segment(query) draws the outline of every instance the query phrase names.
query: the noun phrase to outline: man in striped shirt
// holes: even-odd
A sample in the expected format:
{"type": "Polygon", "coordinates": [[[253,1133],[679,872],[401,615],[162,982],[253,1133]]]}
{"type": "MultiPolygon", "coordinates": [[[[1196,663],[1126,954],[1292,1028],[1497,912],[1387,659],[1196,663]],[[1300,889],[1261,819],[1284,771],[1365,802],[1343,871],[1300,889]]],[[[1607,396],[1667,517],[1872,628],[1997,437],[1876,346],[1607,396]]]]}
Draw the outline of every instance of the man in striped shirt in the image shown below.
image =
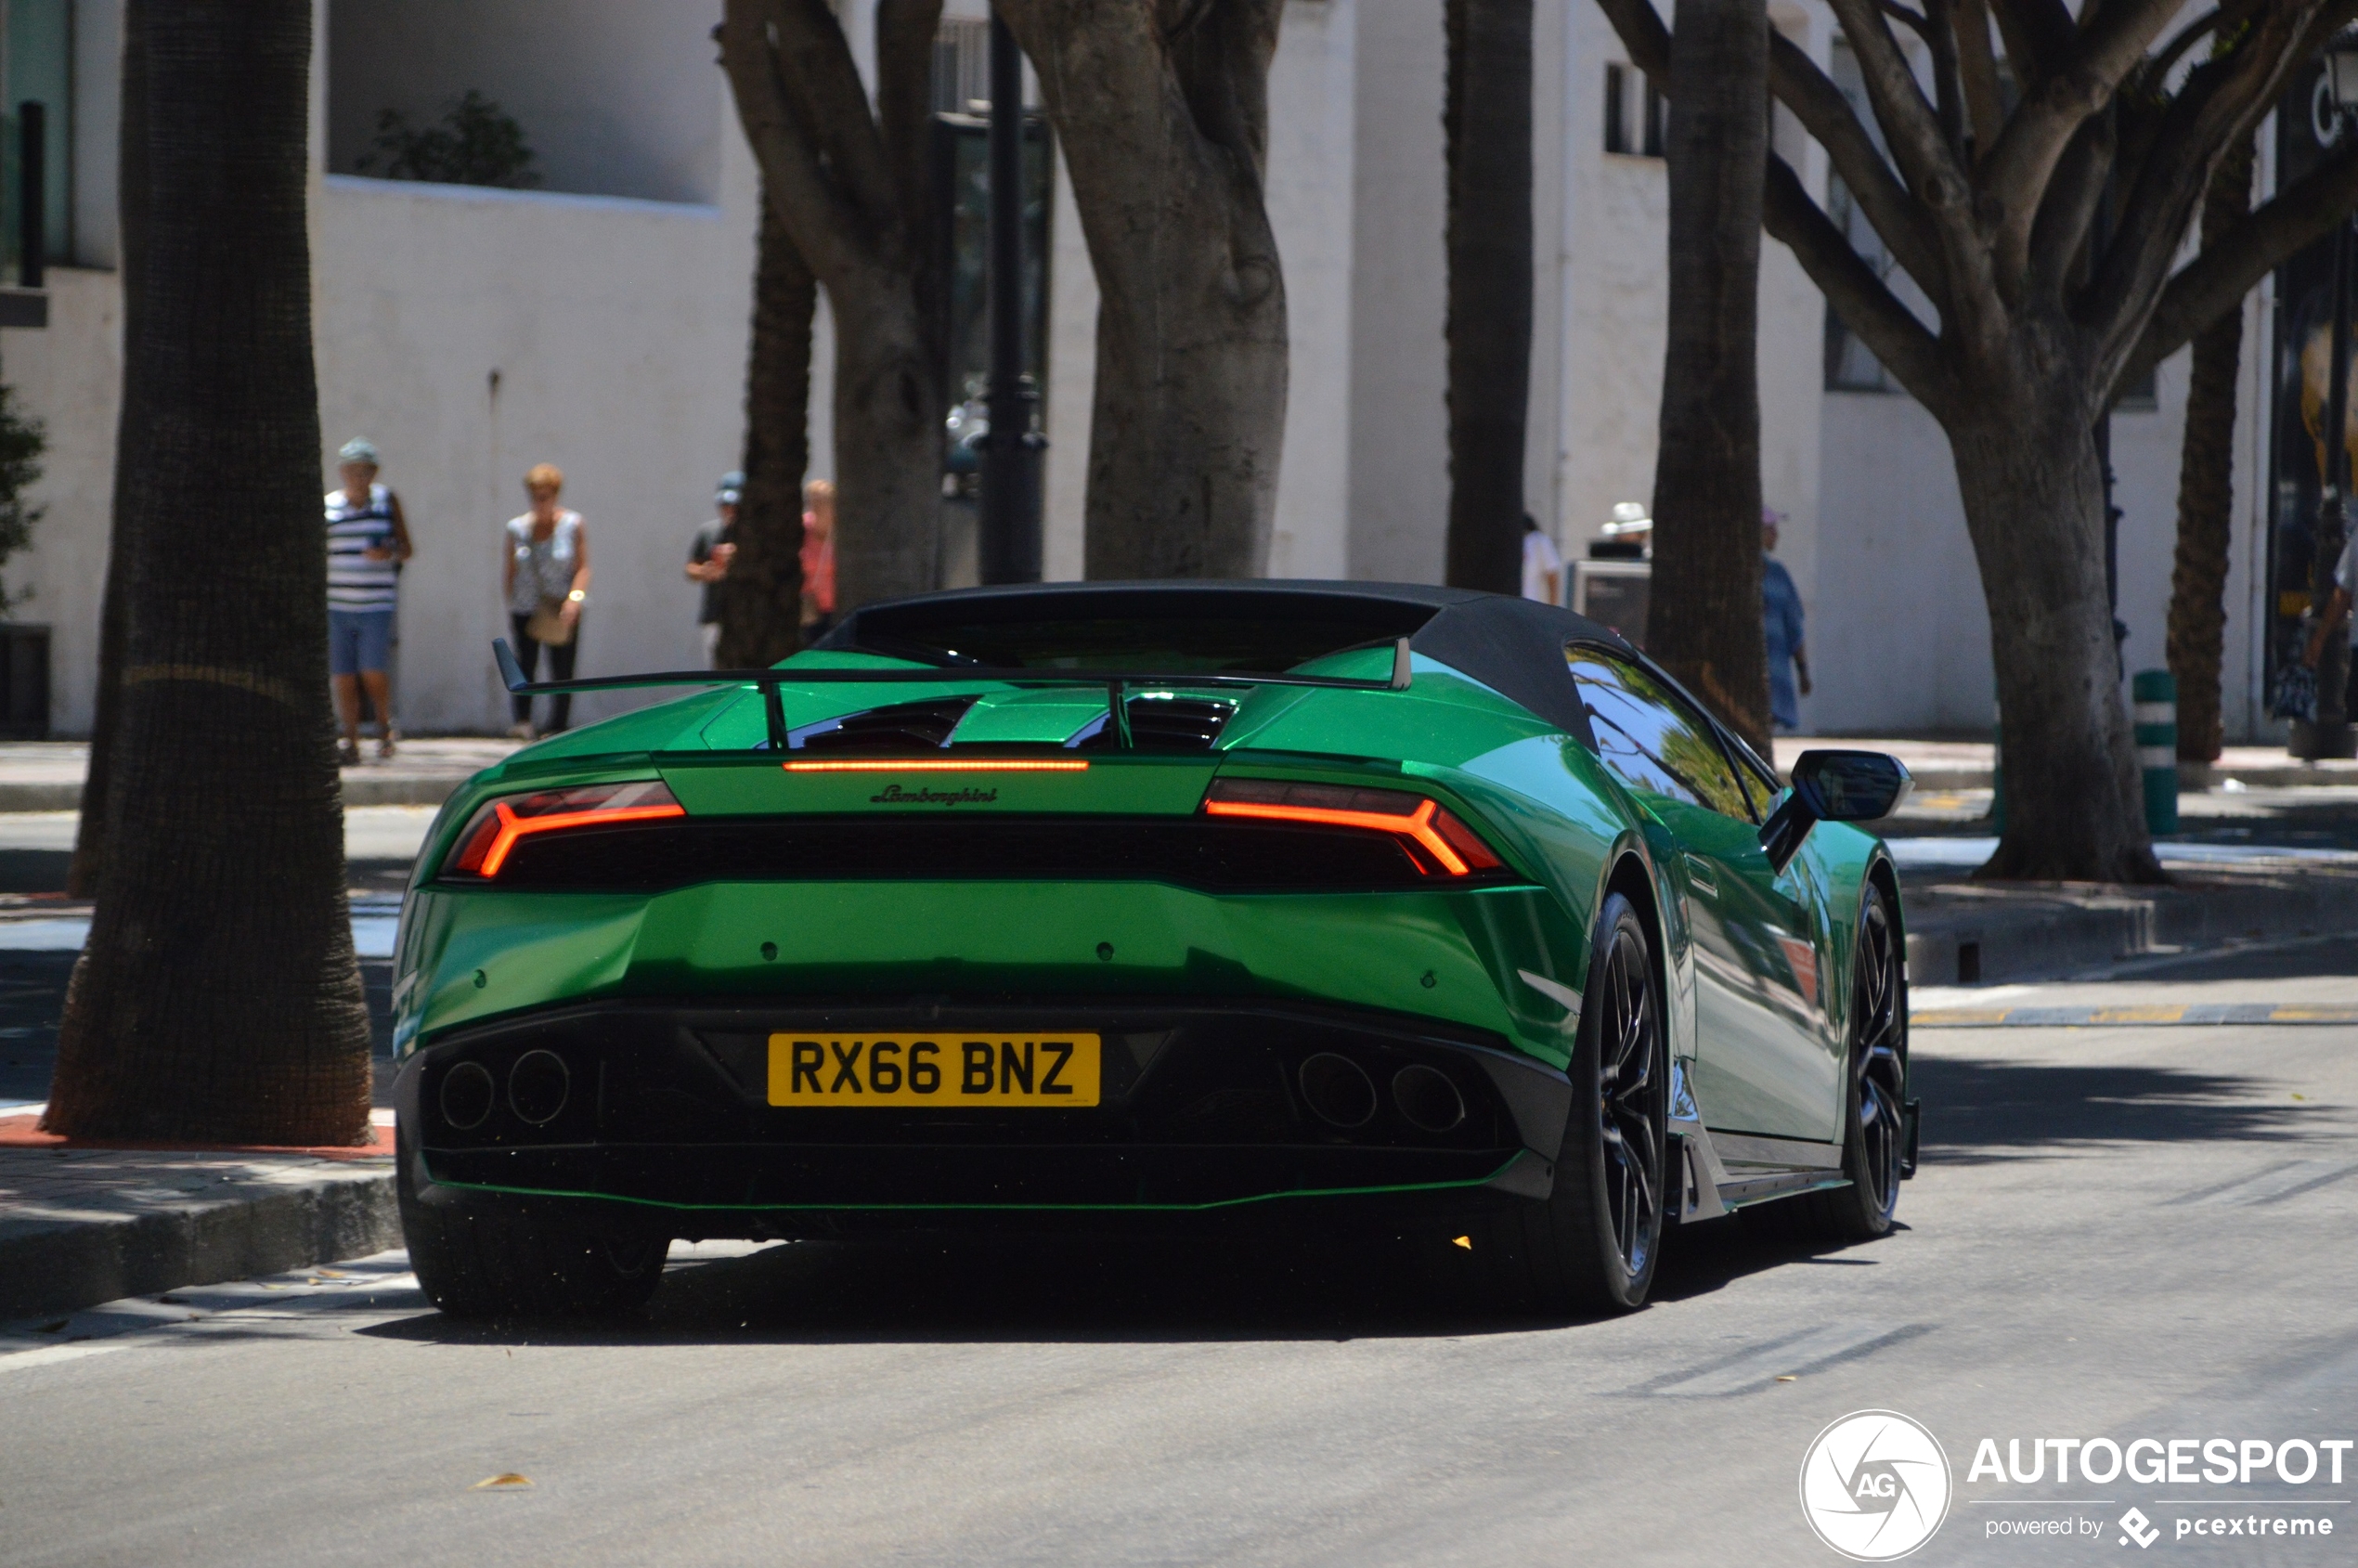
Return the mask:
{"type": "Polygon", "coordinates": [[[338,452],[343,488],[325,496],[331,672],[343,731],[338,758],[343,765],[358,763],[359,697],[364,687],[380,726],[380,758],[394,757],[397,736],[391,719],[389,669],[397,600],[398,569],[412,554],[401,505],[390,488],[376,483],[379,452],[368,439],[355,437],[338,452]]]}

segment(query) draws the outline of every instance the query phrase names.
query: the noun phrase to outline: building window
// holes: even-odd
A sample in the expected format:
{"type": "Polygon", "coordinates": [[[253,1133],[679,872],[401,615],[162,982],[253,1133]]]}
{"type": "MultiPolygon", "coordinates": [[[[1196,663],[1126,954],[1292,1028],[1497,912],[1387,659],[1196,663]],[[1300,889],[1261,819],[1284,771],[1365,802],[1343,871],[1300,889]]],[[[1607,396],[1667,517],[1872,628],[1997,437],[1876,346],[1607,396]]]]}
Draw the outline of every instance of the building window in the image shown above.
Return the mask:
{"type": "Polygon", "coordinates": [[[1667,103],[1650,79],[1625,64],[1610,63],[1605,67],[1603,147],[1607,153],[1661,158],[1664,154],[1667,103]],[[1639,77],[1642,84],[1638,94],[1632,95],[1632,77],[1639,77]],[[1634,136],[1631,120],[1633,107],[1639,115],[1634,136]]]}
{"type": "Polygon", "coordinates": [[[989,22],[953,19],[941,22],[936,37],[931,79],[932,109],[937,113],[985,113],[990,100],[989,51],[989,22]]]}
{"type": "Polygon", "coordinates": [[[4,190],[6,249],[12,277],[21,277],[23,240],[19,208],[23,175],[21,107],[28,102],[42,105],[43,223],[42,261],[58,263],[73,255],[71,182],[71,66],[73,50],[71,0],[8,0],[5,6],[5,71],[0,71],[0,190],[4,190]]]}

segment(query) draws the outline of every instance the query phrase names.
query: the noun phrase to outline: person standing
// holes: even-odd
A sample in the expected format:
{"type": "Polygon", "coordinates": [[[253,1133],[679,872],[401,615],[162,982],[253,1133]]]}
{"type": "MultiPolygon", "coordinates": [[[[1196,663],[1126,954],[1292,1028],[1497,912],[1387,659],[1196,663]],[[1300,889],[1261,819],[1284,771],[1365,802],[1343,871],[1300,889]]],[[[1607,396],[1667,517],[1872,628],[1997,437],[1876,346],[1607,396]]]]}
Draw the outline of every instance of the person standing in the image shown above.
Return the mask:
{"type": "Polygon", "coordinates": [[[1552,538],[1541,527],[1527,511],[1522,516],[1521,597],[1558,606],[1563,603],[1563,561],[1552,538]]]}
{"type": "Polygon", "coordinates": [[[394,758],[398,737],[391,716],[389,674],[397,603],[398,570],[413,552],[399,499],[388,487],[376,482],[380,460],[377,448],[366,437],[355,437],[338,451],[342,488],[325,495],[331,676],[342,729],[338,761],[346,767],[359,762],[359,706],[363,688],[379,722],[381,759],[394,758]]]}
{"type": "MultiPolygon", "coordinates": [[[[533,466],[524,478],[530,510],[507,522],[502,583],[519,662],[527,679],[537,678],[540,648],[549,647],[552,680],[571,680],[577,666],[580,616],[587,602],[591,571],[585,525],[580,514],[558,504],[564,477],[553,464],[533,466]]],[[[551,723],[538,734],[562,733],[569,724],[571,693],[558,693],[551,697],[551,723]]],[[[520,739],[535,738],[529,696],[512,698],[514,719],[511,733],[520,739]]]]}
{"type": "Polygon", "coordinates": [[[1789,732],[1799,729],[1798,696],[1809,694],[1813,689],[1806,653],[1804,612],[1796,586],[1784,565],[1773,558],[1784,514],[1769,510],[1763,510],[1763,590],[1765,631],[1772,719],[1777,728],[1789,732]]]}
{"type": "Polygon", "coordinates": [[[805,644],[817,641],[833,626],[836,606],[834,536],[836,491],[831,481],[812,480],[805,486],[804,532],[800,551],[802,580],[802,632],[805,644]]]}
{"type": "Polygon", "coordinates": [[[703,585],[699,628],[704,661],[708,667],[718,667],[718,647],[721,628],[719,584],[726,578],[737,547],[732,538],[744,486],[744,473],[734,472],[722,475],[716,491],[717,517],[701,525],[693,537],[684,573],[689,581],[703,585]]]}

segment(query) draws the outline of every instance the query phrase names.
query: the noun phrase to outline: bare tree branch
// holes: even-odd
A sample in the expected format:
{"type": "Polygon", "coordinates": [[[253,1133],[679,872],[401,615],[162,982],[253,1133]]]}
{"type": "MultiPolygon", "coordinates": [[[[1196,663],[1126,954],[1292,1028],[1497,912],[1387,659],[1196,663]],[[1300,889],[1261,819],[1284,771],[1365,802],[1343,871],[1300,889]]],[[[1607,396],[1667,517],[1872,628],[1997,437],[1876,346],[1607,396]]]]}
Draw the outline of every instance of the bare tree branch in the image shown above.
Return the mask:
{"type": "Polygon", "coordinates": [[[1943,362],[1938,341],[1893,293],[1810,197],[1790,164],[1772,153],[1768,159],[1764,195],[1764,228],[1791,251],[1839,316],[1911,395],[1937,416],[1953,402],[1951,379],[1943,362]]]}
{"type": "Polygon", "coordinates": [[[2066,50],[2077,33],[2077,23],[2063,0],[1989,0],[2019,87],[2026,94],[2034,89],[2066,50]]]}
{"type": "Polygon", "coordinates": [[[2002,129],[2003,103],[1990,37],[1991,27],[1987,0],[1955,0],[1953,21],[1959,50],[1959,62],[1976,162],[1996,140],[2002,129]]]}
{"type": "Polygon", "coordinates": [[[809,107],[810,119],[826,156],[831,183],[873,229],[881,230],[896,221],[896,181],[849,45],[828,0],[770,0],[766,8],[777,38],[776,65],[790,92],[809,107]]]}
{"type": "Polygon", "coordinates": [[[1635,66],[1659,84],[1666,85],[1669,78],[1670,47],[1668,28],[1649,0],[1599,0],[1600,8],[1604,12],[1635,66]]]}
{"type": "Polygon", "coordinates": [[[2248,136],[2305,56],[2295,45],[2309,37],[2321,7],[2313,4],[2285,6],[2262,15],[2232,54],[2198,65],[2167,111],[2161,128],[2122,204],[2120,220],[2076,308],[2094,336],[2100,382],[2117,374],[2156,299],[2218,158],[2233,136],[2248,136]]]}
{"type": "MultiPolygon", "coordinates": [[[[1944,312],[1948,287],[1939,250],[1921,212],[1843,95],[1804,49],[1772,28],[1769,42],[1769,84],[1772,92],[1827,151],[1833,166],[1895,258],[1944,312]]],[[[1651,14],[1645,0],[1635,1],[1651,14]]]]}
{"type": "Polygon", "coordinates": [[[2108,103],[2121,80],[2143,60],[2145,48],[2184,0],[2105,0],[2087,28],[2023,98],[1980,164],[1978,188],[1999,204],[1998,227],[1993,239],[2001,279],[2020,279],[2029,272],[2031,230],[2038,219],[2054,167],[2083,123],[2108,103]]]}
{"type": "Polygon", "coordinates": [[[1972,240],[1967,184],[1942,135],[1938,121],[1874,0],[1830,0],[1859,63],[1872,107],[1909,187],[1943,232],[1943,248],[1953,259],[1960,243],[1972,240]]]}
{"type": "Polygon", "coordinates": [[[744,130],[761,167],[772,202],[794,244],[822,279],[843,276],[862,263],[861,216],[838,197],[823,168],[816,142],[800,123],[777,71],[771,31],[778,0],[728,0],[718,33],[724,72],[728,75],[744,130]]]}
{"type": "Polygon", "coordinates": [[[1922,32],[1931,58],[1935,86],[1935,105],[1942,133],[1961,168],[1970,171],[1960,58],[1956,35],[1954,0],[1925,0],[1928,25],[1922,32]]]}
{"type": "Polygon", "coordinates": [[[2084,244],[2116,164],[2118,139],[2115,115],[2098,113],[2084,123],[2059,162],[2031,232],[2027,292],[2052,296],[2065,288],[2084,244]]]}
{"type": "Polygon", "coordinates": [[[2358,140],[2346,141],[2300,180],[2254,211],[2243,222],[2170,279],[2135,346],[2124,363],[2115,384],[2131,384],[2145,375],[2226,311],[2235,308],[2247,293],[2290,256],[2328,234],[2358,206],[2358,140]]]}
{"type": "Polygon", "coordinates": [[[929,185],[932,112],[930,92],[932,56],[944,0],[879,0],[875,19],[876,49],[876,117],[882,148],[892,175],[898,210],[910,219],[930,212],[929,185]]]}

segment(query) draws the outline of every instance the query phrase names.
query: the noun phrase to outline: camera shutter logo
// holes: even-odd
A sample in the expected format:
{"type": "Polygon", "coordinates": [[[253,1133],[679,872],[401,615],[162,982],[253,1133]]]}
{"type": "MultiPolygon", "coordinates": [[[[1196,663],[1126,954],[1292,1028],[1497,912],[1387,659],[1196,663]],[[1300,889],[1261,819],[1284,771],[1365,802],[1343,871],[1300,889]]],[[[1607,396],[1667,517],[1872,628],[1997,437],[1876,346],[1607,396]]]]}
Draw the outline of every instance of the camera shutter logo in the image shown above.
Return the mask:
{"type": "Polygon", "coordinates": [[[1943,1523],[1951,1500],[1951,1476],[1944,1450],[1927,1429],[1901,1413],[1869,1409],[1846,1416],[1822,1430],[1809,1446],[1800,1471],[1800,1497],[1805,1518],[1823,1543],[1854,1561],[1879,1562],[1903,1558],[1930,1539],[1943,1523]]]}

